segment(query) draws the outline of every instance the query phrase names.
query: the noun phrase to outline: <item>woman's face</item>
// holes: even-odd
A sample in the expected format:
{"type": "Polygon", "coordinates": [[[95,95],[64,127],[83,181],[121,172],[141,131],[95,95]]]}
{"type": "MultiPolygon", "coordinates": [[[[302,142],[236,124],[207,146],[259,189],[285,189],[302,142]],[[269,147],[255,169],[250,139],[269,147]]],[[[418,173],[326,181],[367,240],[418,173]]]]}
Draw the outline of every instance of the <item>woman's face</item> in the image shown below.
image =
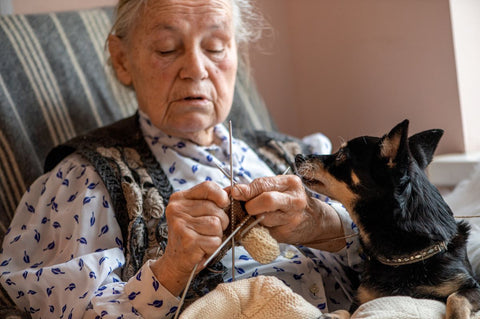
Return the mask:
{"type": "Polygon", "coordinates": [[[125,39],[120,40],[114,36],[110,37],[109,45],[113,64],[119,79],[124,85],[133,85],[136,92],[139,108],[148,115],[155,126],[170,135],[189,139],[201,145],[210,145],[213,141],[213,126],[224,121],[231,110],[237,66],[237,48],[234,36],[234,27],[230,0],[161,0],[159,1],[148,1],[145,7],[140,8],[140,13],[133,24],[133,28],[125,39]]]}

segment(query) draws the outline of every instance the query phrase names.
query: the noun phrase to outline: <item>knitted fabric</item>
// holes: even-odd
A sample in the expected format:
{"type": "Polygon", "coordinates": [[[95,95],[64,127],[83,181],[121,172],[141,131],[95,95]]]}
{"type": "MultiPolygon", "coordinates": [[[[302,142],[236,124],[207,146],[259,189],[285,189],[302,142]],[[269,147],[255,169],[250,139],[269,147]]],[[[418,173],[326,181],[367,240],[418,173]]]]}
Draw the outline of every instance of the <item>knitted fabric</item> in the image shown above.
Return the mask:
{"type": "Polygon", "coordinates": [[[226,319],[245,319],[249,318],[262,319],[275,319],[318,318],[321,314],[320,310],[306,301],[299,295],[295,293],[280,280],[272,276],[259,276],[228,283],[220,284],[216,289],[204,297],[198,300],[188,307],[181,315],[181,319],[207,318],[226,319]]]}
{"type": "Polygon", "coordinates": [[[241,242],[245,249],[249,252],[250,256],[260,263],[267,264],[271,262],[277,258],[280,253],[277,241],[270,235],[269,231],[265,227],[261,226],[254,227],[241,238],[241,242]]]}
{"type": "MultiPolygon", "coordinates": [[[[263,264],[268,264],[277,258],[280,253],[277,241],[272,237],[267,229],[260,225],[256,225],[245,234],[242,236],[243,231],[247,228],[254,222],[254,218],[247,214],[244,208],[244,203],[239,201],[233,200],[231,206],[226,208],[225,211],[230,217],[230,224],[224,232],[223,237],[223,241],[227,239],[234,230],[240,227],[240,229],[234,237],[236,246],[242,244],[252,258],[263,264]]],[[[232,242],[230,240],[210,263],[211,264],[215,264],[221,260],[232,246],[232,242]]]]}

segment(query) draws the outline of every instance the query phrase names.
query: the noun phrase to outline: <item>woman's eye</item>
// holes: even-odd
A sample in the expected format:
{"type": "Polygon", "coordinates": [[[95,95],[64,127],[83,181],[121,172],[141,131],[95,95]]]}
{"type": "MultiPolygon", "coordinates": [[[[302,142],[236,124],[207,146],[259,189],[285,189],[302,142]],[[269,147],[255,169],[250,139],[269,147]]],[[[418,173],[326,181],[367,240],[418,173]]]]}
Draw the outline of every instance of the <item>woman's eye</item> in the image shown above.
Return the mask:
{"type": "Polygon", "coordinates": [[[163,56],[172,54],[176,51],[174,50],[157,50],[157,52],[158,54],[163,56]]]}
{"type": "Polygon", "coordinates": [[[218,38],[214,37],[212,38],[206,39],[206,40],[202,42],[202,47],[205,52],[209,54],[217,55],[221,54],[225,52],[226,46],[225,42],[218,38]]]}
{"type": "Polygon", "coordinates": [[[223,48],[210,48],[212,49],[207,49],[206,51],[213,54],[220,54],[224,52],[226,50],[223,48]]]}

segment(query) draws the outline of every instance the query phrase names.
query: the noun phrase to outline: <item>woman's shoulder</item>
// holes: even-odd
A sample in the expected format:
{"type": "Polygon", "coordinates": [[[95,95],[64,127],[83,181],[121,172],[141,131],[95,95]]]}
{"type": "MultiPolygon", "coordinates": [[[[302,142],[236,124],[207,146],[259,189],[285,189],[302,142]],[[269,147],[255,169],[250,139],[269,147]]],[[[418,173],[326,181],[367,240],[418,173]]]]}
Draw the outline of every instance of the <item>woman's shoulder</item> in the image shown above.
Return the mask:
{"type": "Polygon", "coordinates": [[[49,180],[57,179],[61,183],[68,187],[71,179],[77,180],[99,176],[95,168],[89,161],[79,154],[73,153],[63,159],[55,166],[37,179],[32,186],[39,183],[45,183],[49,180]]]}
{"type": "Polygon", "coordinates": [[[100,180],[99,176],[94,167],[88,161],[77,154],[71,154],[61,161],[51,170],[38,177],[27,189],[18,207],[26,207],[30,210],[38,203],[45,201],[49,202],[47,206],[52,206],[51,209],[54,208],[60,198],[67,197],[66,202],[71,202],[73,197],[77,197],[81,191],[89,186],[86,181],[94,182],[100,180]]]}
{"type": "Polygon", "coordinates": [[[78,136],[55,147],[49,152],[46,158],[44,166],[44,171],[49,171],[65,158],[75,152],[83,153],[85,154],[99,147],[108,147],[121,145],[125,145],[129,146],[138,144],[138,140],[142,139],[138,123],[138,113],[132,116],[103,127],[98,128],[78,136]]]}

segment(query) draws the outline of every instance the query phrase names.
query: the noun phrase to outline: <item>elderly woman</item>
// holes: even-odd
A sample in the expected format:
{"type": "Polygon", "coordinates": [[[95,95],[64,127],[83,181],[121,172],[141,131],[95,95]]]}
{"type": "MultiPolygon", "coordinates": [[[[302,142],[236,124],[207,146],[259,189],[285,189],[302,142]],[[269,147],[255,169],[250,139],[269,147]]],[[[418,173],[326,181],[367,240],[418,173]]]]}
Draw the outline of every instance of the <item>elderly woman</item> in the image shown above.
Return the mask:
{"type": "Polygon", "coordinates": [[[54,150],[46,161],[51,170],[34,182],[23,197],[4,243],[2,260],[8,260],[8,272],[1,277],[3,286],[20,308],[39,318],[167,318],[173,316],[179,304],[179,298],[195,265],[200,265],[187,298],[192,301],[214,288],[218,283],[231,280],[232,257],[230,252],[218,263],[206,268],[202,264],[221,245],[223,233],[230,221],[225,209],[230,206],[230,196],[245,203],[246,212],[255,217],[264,216],[262,223],[280,244],[281,255],[271,264],[262,265],[254,261],[242,247],[235,247],[235,268],[236,280],[264,274],[276,276],[315,306],[326,311],[349,307],[352,286],[348,275],[360,260],[355,239],[346,239],[354,227],[343,209],[307,195],[298,176],[280,174],[291,155],[261,142],[295,143],[293,139],[278,134],[273,137],[266,135],[245,141],[233,139],[233,168],[238,184],[232,189],[229,181],[217,167],[229,162],[229,132],[223,124],[231,108],[240,52],[245,52],[247,41],[251,39],[252,8],[248,0],[121,0],[118,5],[116,20],[108,41],[112,64],[121,83],[135,89],[140,112],[133,117],[73,140],[54,150]],[[256,151],[263,147],[261,159],[256,151]]]}

